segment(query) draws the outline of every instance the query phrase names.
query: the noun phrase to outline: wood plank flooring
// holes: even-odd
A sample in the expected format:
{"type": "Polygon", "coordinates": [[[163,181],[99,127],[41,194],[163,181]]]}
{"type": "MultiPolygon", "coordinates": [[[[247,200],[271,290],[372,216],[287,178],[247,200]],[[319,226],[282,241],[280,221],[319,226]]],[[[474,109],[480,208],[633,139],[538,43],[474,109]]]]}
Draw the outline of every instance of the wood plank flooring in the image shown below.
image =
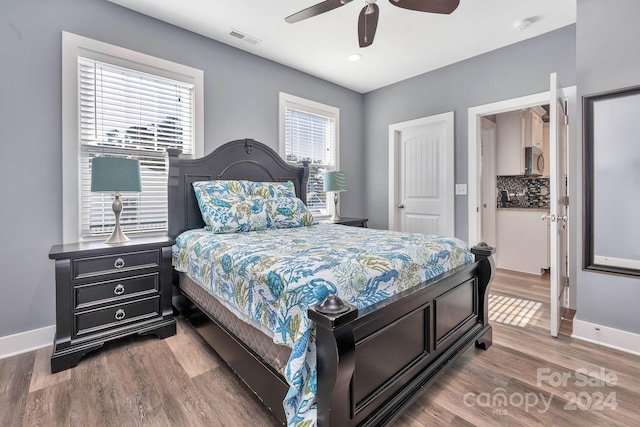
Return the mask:
{"type": "MultiPolygon", "coordinates": [[[[493,345],[486,351],[470,348],[394,423],[394,427],[536,425],[573,426],[637,426],[640,400],[640,357],[570,338],[570,321],[564,322],[562,333],[555,339],[549,336],[549,304],[548,279],[498,270],[491,290],[491,295],[540,303],[534,315],[521,327],[505,323],[506,316],[500,321],[493,321],[493,345]]],[[[106,344],[100,351],[86,355],[77,367],[52,375],[49,369],[51,347],[0,360],[0,424],[6,426],[275,426],[276,421],[267,410],[183,319],[178,318],[178,335],[162,340],[151,337],[131,337],[106,344]]]]}

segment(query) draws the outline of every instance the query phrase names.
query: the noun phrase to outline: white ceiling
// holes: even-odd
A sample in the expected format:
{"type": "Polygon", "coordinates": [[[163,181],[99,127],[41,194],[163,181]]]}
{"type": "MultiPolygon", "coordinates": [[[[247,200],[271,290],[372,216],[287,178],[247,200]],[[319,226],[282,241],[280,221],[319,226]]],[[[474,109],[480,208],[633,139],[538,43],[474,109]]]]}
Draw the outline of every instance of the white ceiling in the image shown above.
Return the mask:
{"type": "Polygon", "coordinates": [[[576,0],[461,0],[458,8],[450,15],[440,15],[406,10],[391,5],[388,0],[378,0],[380,15],[374,43],[365,49],[358,46],[357,31],[358,15],[365,4],[365,0],[355,0],[339,8],[303,21],[291,24],[285,22],[285,17],[317,3],[322,0],[108,0],[114,3],[200,34],[210,38],[354,90],[363,93],[490,51],[575,23],[576,19],[576,0]],[[526,31],[515,30],[513,23],[524,18],[534,22],[526,31]],[[257,45],[228,35],[233,30],[260,41],[257,45]],[[349,61],[348,56],[355,53],[362,54],[362,60],[355,62],[349,61]]]}

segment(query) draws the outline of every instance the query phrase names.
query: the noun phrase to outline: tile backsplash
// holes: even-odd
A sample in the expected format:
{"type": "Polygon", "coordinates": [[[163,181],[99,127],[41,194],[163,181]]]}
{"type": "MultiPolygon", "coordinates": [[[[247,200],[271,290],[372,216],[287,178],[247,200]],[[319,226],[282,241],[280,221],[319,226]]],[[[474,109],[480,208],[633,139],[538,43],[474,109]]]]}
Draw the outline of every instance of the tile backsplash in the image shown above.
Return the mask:
{"type": "Polygon", "coordinates": [[[497,176],[497,207],[547,208],[549,208],[550,203],[549,194],[549,178],[537,178],[514,176],[497,176]],[[501,201],[501,191],[507,191],[509,201],[506,204],[501,201]]]}

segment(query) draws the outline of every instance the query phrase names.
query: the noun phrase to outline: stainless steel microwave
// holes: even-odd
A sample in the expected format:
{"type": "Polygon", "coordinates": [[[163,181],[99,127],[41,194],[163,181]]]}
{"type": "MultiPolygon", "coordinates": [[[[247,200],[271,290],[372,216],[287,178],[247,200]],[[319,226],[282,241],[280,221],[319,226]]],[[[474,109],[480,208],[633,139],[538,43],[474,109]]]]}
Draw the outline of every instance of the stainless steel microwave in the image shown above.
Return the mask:
{"type": "Polygon", "coordinates": [[[525,161],[524,164],[525,166],[524,175],[529,176],[539,176],[543,174],[544,169],[545,165],[545,161],[542,150],[536,147],[525,147],[524,150],[525,161]]]}

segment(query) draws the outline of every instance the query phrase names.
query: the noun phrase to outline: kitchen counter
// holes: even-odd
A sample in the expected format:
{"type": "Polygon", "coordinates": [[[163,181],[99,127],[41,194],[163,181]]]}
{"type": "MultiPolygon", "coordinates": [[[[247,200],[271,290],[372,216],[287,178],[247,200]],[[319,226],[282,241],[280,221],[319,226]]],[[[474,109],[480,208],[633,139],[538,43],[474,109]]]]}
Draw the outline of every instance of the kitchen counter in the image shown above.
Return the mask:
{"type": "Polygon", "coordinates": [[[514,206],[510,207],[498,207],[497,210],[500,211],[537,211],[549,213],[550,212],[550,208],[546,207],[529,207],[514,206]]]}
{"type": "Polygon", "coordinates": [[[548,237],[549,233],[548,220],[542,220],[542,215],[548,213],[548,208],[532,208],[510,207],[508,208],[498,208],[497,213],[496,238],[496,255],[495,259],[497,268],[538,275],[545,269],[549,267],[548,262],[548,237]]]}

